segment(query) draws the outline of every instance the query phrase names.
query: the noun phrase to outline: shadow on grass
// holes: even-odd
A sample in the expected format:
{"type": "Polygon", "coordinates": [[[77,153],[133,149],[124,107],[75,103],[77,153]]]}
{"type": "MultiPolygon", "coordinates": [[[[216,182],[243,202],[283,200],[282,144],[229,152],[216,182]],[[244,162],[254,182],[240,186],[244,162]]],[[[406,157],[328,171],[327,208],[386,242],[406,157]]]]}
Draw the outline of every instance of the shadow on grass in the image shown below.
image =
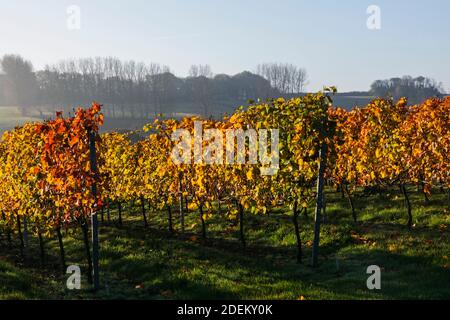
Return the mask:
{"type": "MultiPolygon", "coordinates": [[[[342,296],[352,293],[353,297],[364,299],[369,298],[392,299],[450,299],[450,274],[449,270],[432,263],[427,257],[410,256],[378,250],[362,251],[365,249],[354,248],[351,252],[343,254],[339,257],[339,269],[336,273],[336,277],[317,283],[318,286],[342,296]],[[368,290],[366,286],[366,281],[370,274],[366,274],[367,267],[371,265],[378,265],[381,269],[381,290],[368,290]]],[[[322,270],[327,270],[336,264],[331,261],[320,266],[322,270]]]]}
{"type": "MultiPolygon", "coordinates": [[[[49,292],[59,298],[140,299],[260,299],[295,299],[302,294],[311,299],[355,299],[380,298],[389,299],[450,298],[449,285],[449,272],[435,261],[445,250],[441,232],[435,227],[417,227],[411,232],[395,220],[387,219],[385,214],[395,208],[401,216],[402,198],[389,200],[389,206],[383,201],[366,200],[357,202],[358,210],[368,212],[359,225],[353,225],[346,199],[329,195],[330,205],[328,209],[329,222],[323,225],[320,252],[320,265],[316,270],[310,267],[310,243],[304,243],[304,264],[299,266],[295,261],[296,251],[293,238],[293,229],[289,216],[277,211],[266,217],[248,215],[246,222],[246,232],[248,236],[248,246],[243,248],[237,237],[239,227],[221,217],[208,222],[208,240],[203,243],[197,231],[199,226],[189,228],[191,232],[170,234],[166,230],[164,214],[149,212],[150,228],[144,229],[138,210],[124,216],[124,227],[116,228],[114,224],[101,226],[101,277],[104,288],[96,296],[86,291],[75,293],[64,291],[65,278],[61,274],[56,280],[59,292],[49,292]],[[408,245],[419,244],[419,248],[403,251],[401,255],[388,250],[359,244],[352,236],[352,232],[368,237],[382,245],[387,246],[398,238],[406,243],[411,235],[415,238],[408,245]],[[366,286],[366,269],[371,263],[382,267],[382,291],[369,291],[366,286]],[[441,242],[435,252],[428,254],[423,239],[441,242]]],[[[64,240],[67,250],[67,261],[85,265],[85,254],[80,234],[76,233],[67,236],[64,240]]],[[[29,285],[36,279],[30,277],[18,282],[16,271],[2,272],[0,264],[0,283],[5,283],[8,288],[31,297],[29,285]]],[[[55,273],[59,271],[57,243],[53,240],[46,244],[50,263],[46,267],[55,273]]],[[[308,217],[301,217],[303,240],[311,240],[313,220],[311,208],[308,217]]],[[[38,267],[38,254],[31,260],[35,272],[52,273],[38,267]]],[[[187,225],[196,222],[197,213],[190,213],[187,217],[187,225]]],[[[37,243],[33,243],[32,252],[38,252],[37,243]]]]}

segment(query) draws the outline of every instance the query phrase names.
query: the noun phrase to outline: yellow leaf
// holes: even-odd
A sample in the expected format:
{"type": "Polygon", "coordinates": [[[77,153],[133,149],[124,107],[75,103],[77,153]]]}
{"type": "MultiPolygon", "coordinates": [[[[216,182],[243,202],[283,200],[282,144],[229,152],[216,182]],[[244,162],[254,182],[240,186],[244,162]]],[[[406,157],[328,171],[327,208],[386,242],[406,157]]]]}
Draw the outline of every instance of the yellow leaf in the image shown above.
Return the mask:
{"type": "Polygon", "coordinates": [[[188,208],[188,209],[193,211],[198,209],[198,205],[195,203],[189,203],[188,208]]]}
{"type": "Polygon", "coordinates": [[[375,152],[375,154],[376,158],[380,158],[381,157],[381,153],[379,149],[377,148],[375,152]]]}

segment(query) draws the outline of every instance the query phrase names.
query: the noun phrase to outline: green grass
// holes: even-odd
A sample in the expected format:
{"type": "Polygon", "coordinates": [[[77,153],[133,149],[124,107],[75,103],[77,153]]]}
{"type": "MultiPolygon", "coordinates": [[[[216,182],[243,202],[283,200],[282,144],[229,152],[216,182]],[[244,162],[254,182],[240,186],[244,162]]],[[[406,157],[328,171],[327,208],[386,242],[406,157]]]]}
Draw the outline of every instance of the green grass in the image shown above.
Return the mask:
{"type": "MultiPolygon", "coordinates": [[[[207,222],[208,242],[201,242],[198,214],[194,212],[188,215],[186,233],[169,236],[165,212],[148,212],[150,226],[145,230],[138,206],[126,208],[123,227],[103,225],[100,230],[101,252],[101,275],[102,289],[96,294],[91,292],[84,276],[81,290],[70,291],[65,288],[66,276],[59,271],[57,242],[54,238],[45,243],[48,255],[46,265],[41,267],[36,239],[31,239],[27,261],[22,261],[16,247],[8,249],[6,243],[2,242],[0,258],[0,299],[220,299],[296,299],[303,295],[306,299],[450,299],[450,234],[450,214],[447,208],[446,196],[437,191],[429,204],[425,205],[421,196],[411,189],[415,227],[410,232],[406,226],[406,217],[401,196],[394,191],[382,198],[377,195],[355,197],[360,224],[353,225],[346,199],[329,189],[327,193],[327,222],[322,226],[320,264],[316,269],[310,268],[311,244],[313,229],[312,207],[308,217],[301,216],[301,234],[304,247],[304,261],[302,265],[296,263],[295,239],[288,209],[275,210],[268,216],[246,216],[245,229],[248,245],[244,250],[238,240],[238,227],[235,222],[218,215],[207,222]],[[366,289],[367,267],[373,264],[382,267],[382,289],[373,291],[366,289]]],[[[86,268],[81,230],[75,230],[64,236],[68,264],[80,264],[85,275],[86,268]]],[[[174,225],[179,231],[179,220],[174,225]]],[[[117,216],[113,210],[113,220],[117,216]]]]}

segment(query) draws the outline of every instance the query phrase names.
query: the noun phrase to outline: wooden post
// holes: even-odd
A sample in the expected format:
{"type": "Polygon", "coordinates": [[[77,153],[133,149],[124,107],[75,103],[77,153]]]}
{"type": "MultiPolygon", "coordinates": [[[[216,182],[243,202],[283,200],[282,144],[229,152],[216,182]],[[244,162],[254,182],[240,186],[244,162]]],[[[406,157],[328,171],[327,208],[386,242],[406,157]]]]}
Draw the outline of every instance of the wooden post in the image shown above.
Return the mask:
{"type": "Polygon", "coordinates": [[[315,267],[317,266],[318,258],[318,254],[320,238],[321,211],[323,207],[323,201],[324,177],[327,155],[327,144],[323,141],[320,151],[319,156],[320,160],[318,177],[317,180],[317,184],[316,209],[315,214],[314,235],[312,253],[312,266],[315,267]]]}
{"type": "Polygon", "coordinates": [[[83,235],[83,239],[85,247],[87,263],[88,265],[88,283],[92,285],[93,283],[93,263],[92,263],[90,247],[89,240],[89,229],[88,220],[84,218],[83,218],[81,222],[81,227],[83,235]]]}
{"type": "MultiPolygon", "coordinates": [[[[98,217],[96,212],[97,208],[95,206],[91,215],[92,237],[92,253],[93,257],[92,261],[93,267],[93,277],[94,291],[98,290],[100,285],[99,276],[99,251],[98,228],[98,217]]],[[[96,148],[95,143],[96,137],[96,133],[89,129],[88,130],[89,141],[90,153],[90,164],[91,170],[97,177],[97,169],[96,148]]],[[[97,186],[95,182],[92,186],[92,193],[95,200],[97,201],[97,186]]]]}

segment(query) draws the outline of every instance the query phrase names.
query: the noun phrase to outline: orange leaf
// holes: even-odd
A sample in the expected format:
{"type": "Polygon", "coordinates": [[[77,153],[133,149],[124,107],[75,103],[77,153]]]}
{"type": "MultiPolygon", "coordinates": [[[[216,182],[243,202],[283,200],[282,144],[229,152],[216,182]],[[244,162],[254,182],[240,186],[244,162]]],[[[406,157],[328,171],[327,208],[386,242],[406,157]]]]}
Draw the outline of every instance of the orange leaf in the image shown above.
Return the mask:
{"type": "Polygon", "coordinates": [[[78,136],[74,136],[70,141],[70,143],[69,143],[71,147],[72,147],[79,142],[79,138],[78,136]]]}

